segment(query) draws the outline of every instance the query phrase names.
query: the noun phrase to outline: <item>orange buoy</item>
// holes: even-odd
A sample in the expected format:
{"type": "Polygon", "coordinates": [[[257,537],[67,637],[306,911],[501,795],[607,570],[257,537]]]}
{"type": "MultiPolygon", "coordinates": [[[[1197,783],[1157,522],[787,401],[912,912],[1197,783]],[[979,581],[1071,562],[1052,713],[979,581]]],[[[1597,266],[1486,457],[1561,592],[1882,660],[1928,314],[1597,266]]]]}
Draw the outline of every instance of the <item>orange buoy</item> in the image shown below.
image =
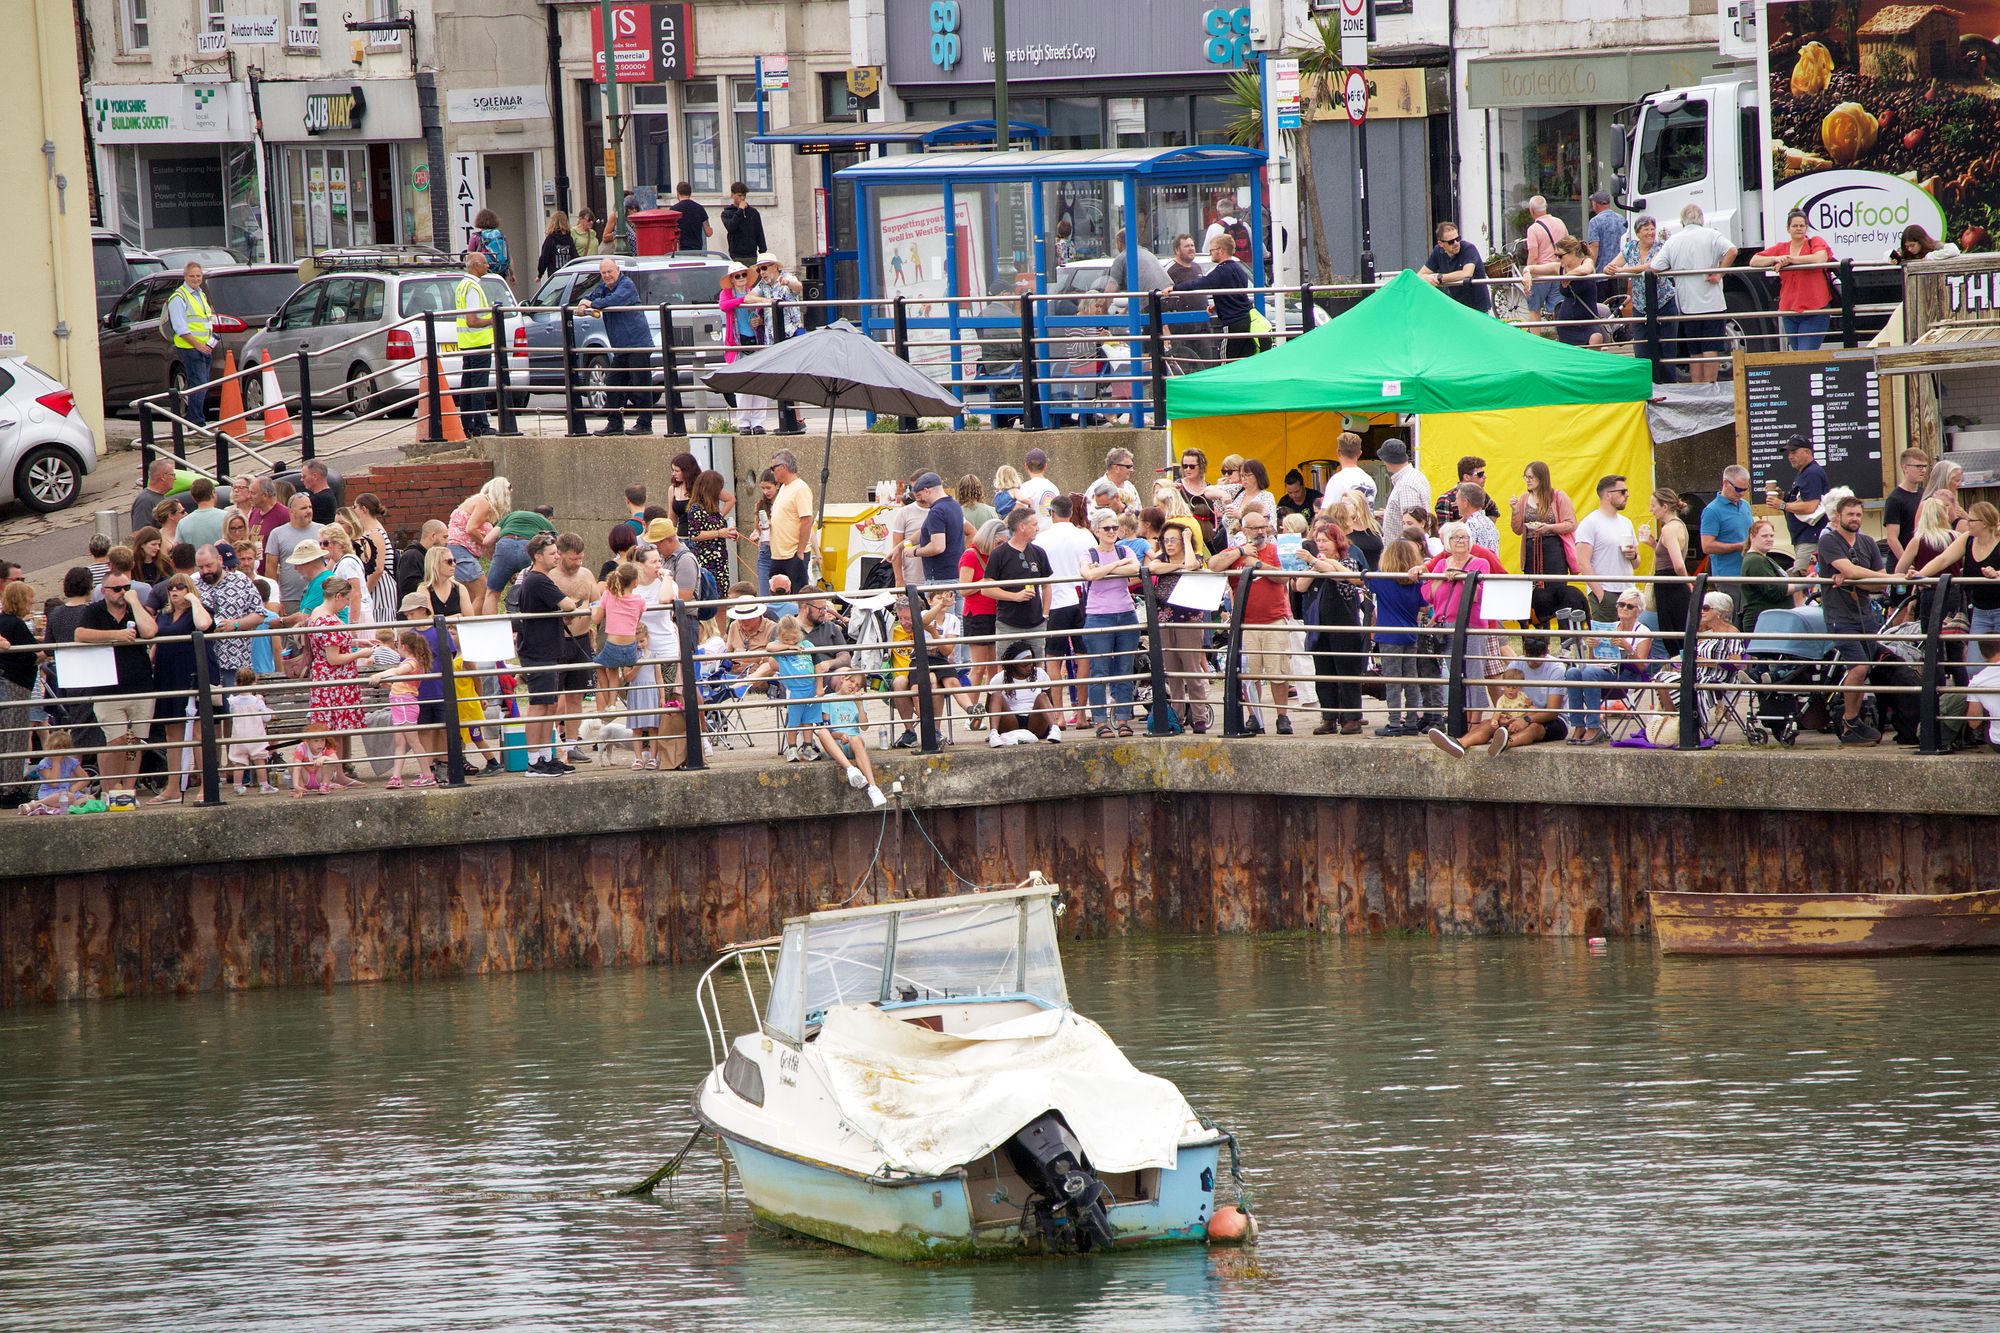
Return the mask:
{"type": "Polygon", "coordinates": [[[1240,1244],[1255,1240],[1256,1224],[1250,1214],[1236,1206],[1224,1206],[1215,1210],[1206,1226],[1207,1239],[1212,1243],[1240,1244]]]}

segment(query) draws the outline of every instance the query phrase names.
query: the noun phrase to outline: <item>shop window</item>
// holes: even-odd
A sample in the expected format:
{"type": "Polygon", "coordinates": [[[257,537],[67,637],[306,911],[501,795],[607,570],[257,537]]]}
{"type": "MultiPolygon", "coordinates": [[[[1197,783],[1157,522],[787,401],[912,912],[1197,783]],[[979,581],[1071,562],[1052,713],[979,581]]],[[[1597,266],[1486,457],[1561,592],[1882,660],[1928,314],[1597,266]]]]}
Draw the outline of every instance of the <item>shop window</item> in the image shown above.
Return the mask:
{"type": "Polygon", "coordinates": [[[1048,128],[1050,132],[1047,147],[1051,149],[1098,149],[1104,147],[1103,126],[1103,103],[1100,99],[1051,97],[1048,103],[1048,128]]]}
{"type": "Polygon", "coordinates": [[[1228,128],[1234,114],[1219,96],[1197,95],[1192,98],[1193,138],[1196,144],[1228,143],[1228,128]]]}
{"type": "Polygon", "coordinates": [[[1502,233],[1510,240],[1524,236],[1530,221],[1526,203],[1533,195],[1543,196],[1549,209],[1572,233],[1581,231],[1586,177],[1583,113],[1573,108],[1506,109],[1499,112],[1499,177],[1506,202],[1502,233]]]}
{"type": "Polygon", "coordinates": [[[1146,144],[1153,147],[1178,147],[1190,143],[1190,99],[1183,97],[1148,97],[1145,106],[1146,144]]]}
{"type": "Polygon", "coordinates": [[[845,73],[823,73],[819,76],[821,85],[823,114],[825,120],[848,120],[865,119],[865,113],[876,109],[880,104],[879,92],[864,100],[857,100],[848,88],[845,73]]]}
{"type": "Polygon", "coordinates": [[[121,48],[124,53],[148,53],[150,44],[148,9],[149,0],[120,0],[119,7],[121,48]]]}
{"type": "Polygon", "coordinates": [[[720,147],[720,121],[719,90],[715,81],[695,80],[687,83],[682,90],[684,135],[688,168],[687,177],[695,194],[719,194],[723,187],[720,147]]]}
{"type": "Polygon", "coordinates": [[[755,78],[731,78],[736,158],[736,178],[744,183],[751,192],[769,192],[772,188],[769,146],[752,142],[758,127],[758,95],[755,78]]]}

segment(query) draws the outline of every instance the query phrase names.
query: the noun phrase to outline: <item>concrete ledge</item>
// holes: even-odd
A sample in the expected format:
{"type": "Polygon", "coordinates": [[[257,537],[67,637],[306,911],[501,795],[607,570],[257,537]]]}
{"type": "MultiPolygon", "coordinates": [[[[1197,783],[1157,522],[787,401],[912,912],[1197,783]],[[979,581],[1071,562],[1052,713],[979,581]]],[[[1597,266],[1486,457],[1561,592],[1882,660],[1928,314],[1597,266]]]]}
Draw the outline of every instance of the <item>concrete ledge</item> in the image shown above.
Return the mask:
{"type": "MultiPolygon", "coordinates": [[[[883,785],[898,779],[919,808],[958,808],[1107,796],[1235,794],[1542,806],[1829,813],[1856,806],[1884,815],[1984,815],[1992,812],[1996,769],[1986,756],[1922,757],[1904,750],[1801,752],[1732,748],[1687,753],[1551,746],[1455,761],[1416,741],[1266,739],[1074,740],[1025,752],[962,745],[937,756],[876,756],[883,785]]],[[[18,878],[399,849],[445,847],[529,838],[722,826],[867,813],[867,806],[830,764],[734,766],[693,773],[634,774],[622,764],[555,782],[499,779],[453,791],[362,792],[298,801],[285,797],[234,799],[218,810],[176,807],[116,815],[10,820],[0,827],[0,866],[18,878]]]]}

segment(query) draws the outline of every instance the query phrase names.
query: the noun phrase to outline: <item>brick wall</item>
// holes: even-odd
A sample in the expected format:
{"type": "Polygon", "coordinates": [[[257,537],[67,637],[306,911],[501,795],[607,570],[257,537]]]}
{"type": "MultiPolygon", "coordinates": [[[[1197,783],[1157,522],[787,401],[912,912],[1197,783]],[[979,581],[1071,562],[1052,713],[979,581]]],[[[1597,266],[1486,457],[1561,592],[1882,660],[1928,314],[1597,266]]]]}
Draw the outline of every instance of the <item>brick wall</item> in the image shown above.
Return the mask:
{"type": "Polygon", "coordinates": [[[447,519],[452,509],[495,475],[492,462],[480,459],[457,459],[396,464],[381,464],[345,479],[344,492],[350,503],[357,494],[374,493],[387,509],[386,526],[399,541],[414,537],[426,519],[447,519]]]}

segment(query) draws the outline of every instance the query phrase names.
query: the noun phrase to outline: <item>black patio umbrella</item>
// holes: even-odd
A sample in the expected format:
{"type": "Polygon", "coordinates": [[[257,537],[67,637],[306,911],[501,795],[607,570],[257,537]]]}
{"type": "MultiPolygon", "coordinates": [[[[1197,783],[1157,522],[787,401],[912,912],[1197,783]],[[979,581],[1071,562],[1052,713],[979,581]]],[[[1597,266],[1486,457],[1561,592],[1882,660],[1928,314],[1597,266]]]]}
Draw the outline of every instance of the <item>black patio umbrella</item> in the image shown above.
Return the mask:
{"type": "Polygon", "coordinates": [[[863,410],[884,416],[961,416],[965,408],[959,399],[845,320],[748,354],[702,377],[707,387],[718,392],[744,393],[781,401],[800,402],[830,409],[818,498],[823,506],[829,477],[833,426],[831,409],[839,407],[863,410]]]}

